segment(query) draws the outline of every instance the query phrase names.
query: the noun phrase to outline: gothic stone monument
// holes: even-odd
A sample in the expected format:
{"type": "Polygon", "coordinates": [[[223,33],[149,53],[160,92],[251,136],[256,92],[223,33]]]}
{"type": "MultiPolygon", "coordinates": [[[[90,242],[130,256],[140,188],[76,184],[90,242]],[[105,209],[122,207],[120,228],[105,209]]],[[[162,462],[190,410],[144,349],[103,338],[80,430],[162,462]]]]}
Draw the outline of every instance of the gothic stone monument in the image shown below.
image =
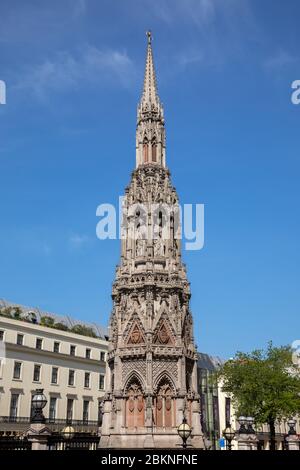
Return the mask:
{"type": "Polygon", "coordinates": [[[113,307],[110,322],[110,335],[106,381],[106,392],[103,403],[103,418],[100,444],[101,448],[180,448],[181,440],[178,436],[177,428],[185,416],[192,428],[192,434],[188,444],[195,448],[203,448],[203,440],[200,422],[200,405],[197,390],[197,356],[193,336],[192,316],[189,308],[190,290],[185,268],[181,260],[180,238],[175,235],[181,227],[176,227],[178,198],[170,179],[170,173],[166,166],[165,132],[163,108],[158,96],[150,35],[148,32],[148,44],[143,92],[138,108],[136,138],[136,166],[124,198],[124,220],[120,263],[117,269],[112,293],[113,307]],[[167,215],[166,207],[172,207],[167,215]],[[151,215],[153,204],[156,209],[151,215]]]}

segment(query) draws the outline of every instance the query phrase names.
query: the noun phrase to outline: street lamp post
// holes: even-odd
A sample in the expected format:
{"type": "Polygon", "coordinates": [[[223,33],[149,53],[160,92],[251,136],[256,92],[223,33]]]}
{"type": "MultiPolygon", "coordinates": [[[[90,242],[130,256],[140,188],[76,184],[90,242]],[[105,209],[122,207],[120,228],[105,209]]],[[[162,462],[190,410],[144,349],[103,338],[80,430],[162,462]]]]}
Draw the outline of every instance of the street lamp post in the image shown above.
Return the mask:
{"type": "Polygon", "coordinates": [[[247,424],[247,433],[250,434],[255,434],[255,431],[253,427],[254,422],[254,418],[252,417],[248,417],[246,418],[247,424]]]}
{"type": "Polygon", "coordinates": [[[233,440],[235,436],[235,432],[231,426],[229,424],[223,432],[223,436],[225,437],[227,444],[228,450],[232,450],[232,440],[233,440]]]}
{"type": "Polygon", "coordinates": [[[253,426],[254,422],[254,418],[250,416],[246,417],[241,415],[238,420],[240,426],[237,432],[238,450],[257,450],[258,442],[258,438],[257,438],[255,430],[253,426]]]}
{"type": "Polygon", "coordinates": [[[288,435],[291,436],[292,436],[296,435],[296,431],[295,428],[296,424],[296,420],[292,418],[290,418],[287,422],[287,423],[289,427],[288,435]]]}
{"type": "Polygon", "coordinates": [[[33,423],[43,423],[45,422],[45,418],[43,414],[43,408],[47,405],[47,401],[46,397],[43,392],[43,389],[36,389],[35,393],[32,399],[32,407],[33,415],[31,419],[32,424],[33,423]]]}
{"type": "Polygon", "coordinates": [[[67,450],[69,450],[71,447],[71,443],[70,441],[74,438],[75,434],[75,429],[71,426],[66,426],[61,430],[61,434],[63,439],[62,444],[62,449],[67,450]]]}
{"type": "Polygon", "coordinates": [[[285,437],[285,441],[286,449],[289,450],[297,450],[299,451],[300,442],[300,438],[297,434],[295,427],[296,427],[296,421],[294,418],[290,418],[287,422],[289,429],[288,433],[285,437]]]}
{"type": "Polygon", "coordinates": [[[239,424],[240,426],[239,430],[239,434],[246,434],[247,432],[246,426],[247,422],[247,417],[243,416],[240,416],[238,419],[239,424]]]}
{"type": "Polygon", "coordinates": [[[26,433],[27,436],[32,445],[32,450],[47,450],[48,444],[48,439],[51,433],[49,429],[45,426],[45,417],[43,414],[43,410],[47,403],[47,399],[43,392],[43,389],[36,389],[33,395],[31,403],[32,411],[30,421],[30,426],[26,433]]]}
{"type": "Polygon", "coordinates": [[[187,422],[187,421],[184,415],[182,423],[178,426],[177,430],[178,434],[181,438],[183,442],[182,446],[184,449],[187,448],[187,440],[191,434],[191,428],[187,422]]]}

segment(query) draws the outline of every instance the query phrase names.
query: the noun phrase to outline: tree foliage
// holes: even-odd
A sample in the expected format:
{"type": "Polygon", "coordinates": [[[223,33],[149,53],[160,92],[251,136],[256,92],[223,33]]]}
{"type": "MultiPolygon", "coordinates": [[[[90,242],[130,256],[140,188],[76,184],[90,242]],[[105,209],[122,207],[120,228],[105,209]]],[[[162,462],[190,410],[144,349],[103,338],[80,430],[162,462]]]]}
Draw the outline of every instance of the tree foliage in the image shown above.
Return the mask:
{"type": "Polygon", "coordinates": [[[269,423],[272,426],[277,419],[288,418],[300,412],[300,380],[299,367],[292,360],[292,350],[290,346],[274,347],[270,341],[266,350],[256,350],[248,354],[240,352],[237,353],[233,359],[226,362],[219,370],[218,375],[222,380],[222,390],[231,395],[235,408],[239,415],[253,416],[257,424],[269,423]]]}
{"type": "Polygon", "coordinates": [[[79,324],[75,324],[71,329],[71,332],[79,334],[86,336],[93,337],[97,337],[97,336],[92,328],[84,325],[79,324]]]}
{"type": "MultiPolygon", "coordinates": [[[[52,328],[64,331],[69,331],[81,335],[90,337],[97,338],[97,335],[92,327],[86,326],[82,324],[76,324],[70,328],[65,323],[61,322],[56,322],[53,316],[47,315],[43,315],[40,319],[39,324],[45,327],[52,328]]],[[[17,306],[4,306],[0,308],[0,316],[6,317],[18,320],[30,322],[37,323],[37,319],[34,312],[23,312],[21,308],[17,306]]]]}

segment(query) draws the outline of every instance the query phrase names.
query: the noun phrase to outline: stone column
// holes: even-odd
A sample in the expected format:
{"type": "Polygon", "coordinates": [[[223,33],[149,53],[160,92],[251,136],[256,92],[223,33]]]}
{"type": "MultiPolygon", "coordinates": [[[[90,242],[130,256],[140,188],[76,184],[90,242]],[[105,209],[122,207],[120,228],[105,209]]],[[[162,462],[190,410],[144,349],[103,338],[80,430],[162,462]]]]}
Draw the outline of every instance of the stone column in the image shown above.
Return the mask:
{"type": "Polygon", "coordinates": [[[258,440],[256,434],[250,433],[252,434],[247,433],[243,433],[239,434],[239,432],[236,436],[236,438],[238,445],[238,450],[257,450],[258,440]]]}
{"type": "Polygon", "coordinates": [[[32,444],[32,450],[48,450],[48,438],[51,434],[51,432],[49,428],[43,423],[31,423],[30,428],[26,431],[26,435],[28,439],[32,444]]]}
{"type": "Polygon", "coordinates": [[[291,434],[287,436],[285,440],[287,445],[287,450],[300,450],[300,441],[298,436],[296,435],[298,434],[291,434]]]}

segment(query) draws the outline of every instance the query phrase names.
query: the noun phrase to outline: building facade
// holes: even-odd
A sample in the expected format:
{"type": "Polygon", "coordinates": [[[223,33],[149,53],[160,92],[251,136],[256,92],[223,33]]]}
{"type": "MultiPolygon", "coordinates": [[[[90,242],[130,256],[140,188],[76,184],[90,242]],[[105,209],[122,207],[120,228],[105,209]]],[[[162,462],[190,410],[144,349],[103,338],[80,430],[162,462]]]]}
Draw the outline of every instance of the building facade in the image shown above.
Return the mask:
{"type": "Polygon", "coordinates": [[[198,369],[198,390],[200,395],[201,411],[201,422],[202,430],[211,449],[216,450],[220,449],[220,439],[222,436],[222,430],[225,429],[225,421],[230,420],[231,408],[230,399],[226,402],[215,376],[216,369],[224,362],[218,357],[212,356],[200,352],[198,355],[198,361],[197,365],[198,369]],[[227,406],[227,415],[225,420],[224,406],[227,406]]]}
{"type": "Polygon", "coordinates": [[[47,423],[52,430],[59,430],[68,423],[82,432],[97,431],[101,414],[101,401],[104,395],[107,346],[107,334],[106,330],[96,325],[86,325],[82,323],[77,323],[67,317],[59,317],[33,309],[2,302],[0,306],[0,346],[1,350],[0,377],[0,431],[10,430],[21,431],[28,427],[31,414],[31,400],[36,389],[43,388],[48,402],[44,410],[47,423]],[[53,324],[52,328],[43,324],[53,324]],[[72,332],[81,330],[81,334],[72,332]]]}
{"type": "MultiPolygon", "coordinates": [[[[201,399],[201,423],[207,448],[214,450],[226,450],[227,445],[222,433],[229,425],[236,432],[235,437],[232,442],[232,450],[238,450],[238,443],[237,439],[240,426],[238,420],[238,416],[230,396],[222,390],[222,382],[217,380],[215,374],[217,370],[224,362],[221,358],[203,353],[198,353],[198,388],[201,399]]],[[[270,446],[270,432],[268,424],[258,425],[253,424],[256,432],[258,450],[269,450],[270,446]]],[[[289,430],[286,418],[276,422],[276,450],[285,450],[285,439],[289,430]]],[[[300,432],[300,421],[299,416],[295,417],[296,424],[295,429],[298,435],[300,432]]]]}
{"type": "Polygon", "coordinates": [[[110,336],[102,433],[100,446],[107,448],[167,448],[177,447],[181,442],[176,429],[185,417],[193,429],[190,445],[196,448],[204,447],[200,421],[200,399],[197,389],[197,355],[194,343],[192,315],[189,307],[190,289],[185,267],[181,259],[181,248],[178,233],[178,198],[170,179],[170,174],[166,164],[165,126],[163,109],[157,91],[150,32],[149,32],[143,93],[138,107],[136,137],[136,168],[133,172],[131,181],[124,197],[121,257],[112,291],[113,309],[110,321],[110,336]]]}

